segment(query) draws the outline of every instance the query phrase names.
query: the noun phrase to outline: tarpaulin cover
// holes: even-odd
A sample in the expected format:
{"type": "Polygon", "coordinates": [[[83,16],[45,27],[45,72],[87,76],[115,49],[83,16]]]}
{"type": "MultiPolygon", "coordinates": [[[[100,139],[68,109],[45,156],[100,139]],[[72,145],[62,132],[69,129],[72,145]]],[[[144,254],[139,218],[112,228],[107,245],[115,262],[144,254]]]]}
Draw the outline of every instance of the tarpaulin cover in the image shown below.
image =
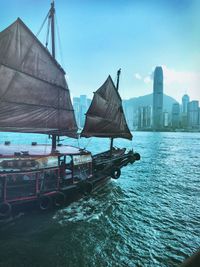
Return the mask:
{"type": "Polygon", "coordinates": [[[132,136],[126,122],[122,106],[122,101],[120,96],[110,76],[109,76],[105,82],[95,93],[91,104],[86,115],[86,120],[85,125],[81,134],[81,136],[86,137],[90,137],[94,136],[99,137],[108,137],[115,138],[119,137],[128,139],[132,140],[132,136]]]}
{"type": "Polygon", "coordinates": [[[0,131],[43,133],[60,135],[75,136],[77,131],[77,127],[68,87],[65,78],[65,72],[47,50],[19,18],[13,24],[0,33],[0,131]]]}

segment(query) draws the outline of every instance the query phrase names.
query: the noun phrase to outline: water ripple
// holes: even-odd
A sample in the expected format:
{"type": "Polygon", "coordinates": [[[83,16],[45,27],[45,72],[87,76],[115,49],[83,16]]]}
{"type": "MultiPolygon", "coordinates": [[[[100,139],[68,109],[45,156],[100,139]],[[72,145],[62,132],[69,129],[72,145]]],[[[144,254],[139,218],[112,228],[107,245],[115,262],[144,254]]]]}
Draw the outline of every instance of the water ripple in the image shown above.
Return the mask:
{"type": "MultiPolygon", "coordinates": [[[[198,249],[200,242],[200,200],[199,195],[200,182],[199,178],[200,146],[200,134],[180,133],[140,133],[135,134],[135,146],[142,156],[142,160],[123,169],[120,179],[109,183],[101,190],[53,214],[42,216],[32,217],[14,226],[8,231],[1,234],[2,243],[0,247],[0,266],[31,266],[86,267],[99,267],[103,266],[112,267],[135,267],[179,266],[184,259],[198,249]]],[[[99,147],[105,148],[109,143],[104,140],[95,139],[90,149],[94,151],[99,147]]],[[[127,140],[116,140],[116,144],[125,148],[128,144],[127,140]]]]}

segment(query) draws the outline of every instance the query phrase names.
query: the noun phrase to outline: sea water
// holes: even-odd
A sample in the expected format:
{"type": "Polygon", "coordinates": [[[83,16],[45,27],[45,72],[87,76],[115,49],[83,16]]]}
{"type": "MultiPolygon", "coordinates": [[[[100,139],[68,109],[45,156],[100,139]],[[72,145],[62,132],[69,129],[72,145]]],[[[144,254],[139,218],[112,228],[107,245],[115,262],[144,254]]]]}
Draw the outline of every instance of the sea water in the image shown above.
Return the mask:
{"type": "MultiPolygon", "coordinates": [[[[103,188],[61,210],[39,214],[32,214],[22,217],[14,222],[7,225],[0,229],[0,267],[22,267],[41,267],[45,266],[54,267],[121,267],[148,266],[179,266],[182,261],[198,249],[200,245],[200,133],[171,133],[135,132],[132,142],[120,139],[114,140],[114,145],[133,149],[141,154],[141,160],[122,169],[121,177],[117,180],[112,180],[103,188]]],[[[109,148],[109,140],[93,138],[80,140],[64,139],[64,143],[82,147],[97,153],[109,148]]],[[[35,141],[45,143],[51,142],[47,137],[40,135],[36,136],[29,134],[23,136],[15,134],[0,134],[1,141],[8,140],[14,143],[28,143],[35,141]]]]}

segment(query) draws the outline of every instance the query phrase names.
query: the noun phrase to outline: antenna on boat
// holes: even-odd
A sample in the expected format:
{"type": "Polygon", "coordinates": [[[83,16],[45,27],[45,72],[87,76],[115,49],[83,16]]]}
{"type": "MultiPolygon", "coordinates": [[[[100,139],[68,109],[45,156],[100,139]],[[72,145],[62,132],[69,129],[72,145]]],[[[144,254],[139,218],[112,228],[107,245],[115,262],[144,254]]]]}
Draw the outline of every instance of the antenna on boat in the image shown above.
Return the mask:
{"type": "MultiPolygon", "coordinates": [[[[54,17],[55,13],[54,0],[52,0],[51,4],[50,15],[49,13],[49,18],[51,21],[51,33],[52,49],[52,56],[55,60],[55,21],[54,17]]],[[[57,136],[54,134],[52,134],[52,151],[55,151],[56,150],[56,146],[57,136]]]]}
{"type": "MultiPolygon", "coordinates": [[[[118,92],[119,88],[119,80],[121,72],[121,68],[117,71],[117,76],[116,89],[118,92]]],[[[110,156],[112,156],[113,142],[114,138],[111,138],[110,147],[110,156]]]]}

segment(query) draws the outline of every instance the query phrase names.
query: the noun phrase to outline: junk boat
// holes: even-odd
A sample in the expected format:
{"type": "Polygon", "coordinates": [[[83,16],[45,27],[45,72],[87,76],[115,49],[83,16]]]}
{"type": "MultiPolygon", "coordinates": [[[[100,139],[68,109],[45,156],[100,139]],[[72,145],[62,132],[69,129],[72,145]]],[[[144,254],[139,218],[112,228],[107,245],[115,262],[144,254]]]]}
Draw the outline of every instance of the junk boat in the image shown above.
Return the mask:
{"type": "Polygon", "coordinates": [[[111,138],[111,145],[108,151],[94,155],[89,151],[76,147],[58,144],[58,137],[64,136],[77,138],[77,126],[64,71],[55,59],[54,24],[55,9],[53,0],[46,18],[49,22],[48,33],[51,28],[52,54],[48,50],[19,18],[7,28],[0,33],[0,132],[33,133],[50,135],[52,139],[52,144],[38,144],[34,141],[29,145],[15,145],[8,141],[0,145],[0,220],[13,217],[19,212],[36,208],[42,210],[47,210],[53,207],[62,207],[80,198],[105,184],[111,178],[117,179],[120,175],[121,168],[140,159],[140,155],[132,151],[113,147],[113,138],[120,138],[133,139],[126,122],[122,106],[122,101],[118,91],[120,71],[118,71],[117,85],[115,86],[110,75],[100,88],[94,93],[94,97],[87,113],[85,125],[81,133],[81,137],[106,137],[111,138]]]}

